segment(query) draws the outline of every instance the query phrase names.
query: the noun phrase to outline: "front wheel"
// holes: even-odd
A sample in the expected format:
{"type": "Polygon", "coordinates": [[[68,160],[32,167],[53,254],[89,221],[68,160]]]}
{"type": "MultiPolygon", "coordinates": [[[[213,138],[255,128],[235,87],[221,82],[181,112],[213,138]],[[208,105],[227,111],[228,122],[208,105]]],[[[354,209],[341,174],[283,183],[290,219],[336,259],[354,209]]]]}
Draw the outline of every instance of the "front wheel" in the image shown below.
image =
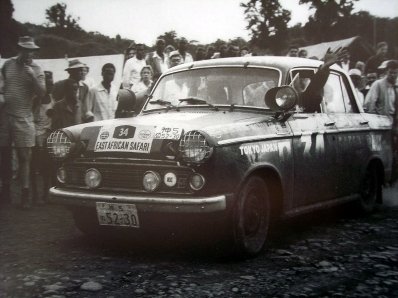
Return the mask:
{"type": "Polygon", "coordinates": [[[238,195],[234,212],[233,231],[235,254],[240,257],[253,257],[259,254],[265,245],[270,223],[270,201],[268,188],[264,180],[257,176],[252,176],[246,181],[238,195]]]}

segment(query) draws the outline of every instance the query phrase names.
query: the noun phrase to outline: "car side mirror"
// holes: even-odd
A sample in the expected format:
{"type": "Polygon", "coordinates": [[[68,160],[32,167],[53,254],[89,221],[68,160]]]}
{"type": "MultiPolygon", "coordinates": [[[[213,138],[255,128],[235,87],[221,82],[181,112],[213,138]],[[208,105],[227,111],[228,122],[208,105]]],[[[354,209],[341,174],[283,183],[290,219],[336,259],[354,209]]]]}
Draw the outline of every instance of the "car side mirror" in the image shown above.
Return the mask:
{"type": "Polygon", "coordinates": [[[115,114],[115,118],[125,118],[134,116],[136,103],[136,98],[135,93],[128,89],[120,89],[117,97],[118,103],[117,108],[115,114]]]}
{"type": "Polygon", "coordinates": [[[299,96],[295,89],[289,86],[283,86],[279,87],[275,87],[268,90],[265,95],[264,100],[267,107],[274,111],[279,112],[286,112],[291,109],[296,105],[299,96]]]}

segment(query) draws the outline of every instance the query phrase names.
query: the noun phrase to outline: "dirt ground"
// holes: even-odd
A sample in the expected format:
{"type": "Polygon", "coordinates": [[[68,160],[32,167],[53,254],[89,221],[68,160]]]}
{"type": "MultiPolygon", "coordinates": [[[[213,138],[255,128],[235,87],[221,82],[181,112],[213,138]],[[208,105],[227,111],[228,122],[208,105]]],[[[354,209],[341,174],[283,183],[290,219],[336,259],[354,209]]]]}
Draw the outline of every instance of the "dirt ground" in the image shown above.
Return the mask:
{"type": "Polygon", "coordinates": [[[0,297],[398,297],[398,187],[385,189],[385,204],[377,214],[366,217],[352,216],[352,208],[342,207],[304,216],[278,224],[272,230],[267,248],[261,255],[254,259],[233,262],[220,259],[214,252],[211,242],[205,244],[193,237],[160,234],[160,238],[135,241],[124,239],[89,239],[81,234],[75,227],[70,213],[61,206],[52,205],[38,206],[26,211],[10,206],[0,208],[0,297]]]}

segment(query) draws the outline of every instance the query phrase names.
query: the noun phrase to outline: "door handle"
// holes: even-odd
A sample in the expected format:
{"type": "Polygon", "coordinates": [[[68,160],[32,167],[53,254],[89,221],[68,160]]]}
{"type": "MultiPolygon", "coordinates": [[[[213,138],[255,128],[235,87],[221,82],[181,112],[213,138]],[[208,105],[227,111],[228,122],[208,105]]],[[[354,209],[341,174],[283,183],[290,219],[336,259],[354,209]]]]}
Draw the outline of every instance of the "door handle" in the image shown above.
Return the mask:
{"type": "Polygon", "coordinates": [[[326,127],[331,126],[335,125],[335,122],[334,121],[332,121],[324,123],[324,126],[328,126],[326,127]]]}
{"type": "Polygon", "coordinates": [[[369,123],[370,122],[366,120],[364,121],[360,121],[360,125],[365,125],[369,123]]]}

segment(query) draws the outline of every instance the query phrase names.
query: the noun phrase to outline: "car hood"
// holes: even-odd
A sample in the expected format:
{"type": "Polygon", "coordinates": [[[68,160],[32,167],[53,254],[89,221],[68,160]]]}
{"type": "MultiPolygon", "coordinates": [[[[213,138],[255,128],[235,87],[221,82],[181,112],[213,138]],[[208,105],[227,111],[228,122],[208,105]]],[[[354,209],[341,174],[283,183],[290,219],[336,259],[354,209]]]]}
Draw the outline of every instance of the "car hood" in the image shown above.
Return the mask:
{"type": "Polygon", "coordinates": [[[140,115],[132,118],[116,119],[89,123],[66,128],[73,136],[75,140],[81,140],[87,144],[87,150],[99,153],[108,152],[115,152],[152,153],[160,149],[165,141],[178,142],[184,133],[194,130],[202,132],[210,144],[215,146],[247,140],[260,136],[265,139],[267,135],[271,137],[280,131],[287,128],[275,121],[271,113],[264,111],[249,112],[222,110],[214,111],[195,109],[197,110],[159,112],[140,115]]]}

